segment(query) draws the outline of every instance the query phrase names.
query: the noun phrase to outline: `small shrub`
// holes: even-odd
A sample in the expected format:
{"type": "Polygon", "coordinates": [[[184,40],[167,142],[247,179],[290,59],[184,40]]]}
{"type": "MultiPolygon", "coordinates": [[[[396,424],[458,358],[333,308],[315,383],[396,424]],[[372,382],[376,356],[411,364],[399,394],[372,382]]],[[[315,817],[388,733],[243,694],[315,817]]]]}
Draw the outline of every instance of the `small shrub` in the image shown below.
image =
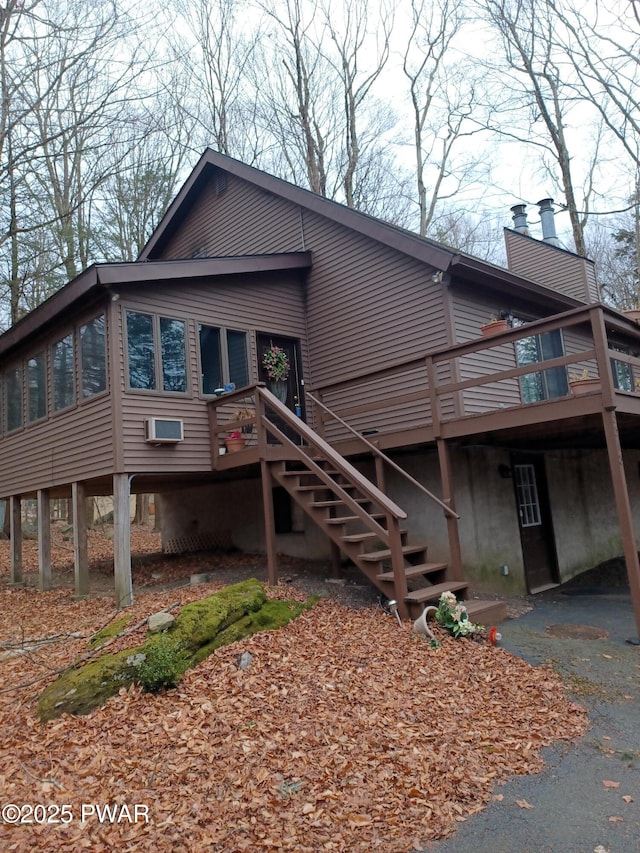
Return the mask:
{"type": "Polygon", "coordinates": [[[137,672],[137,680],[146,692],[156,693],[164,689],[175,687],[179,681],[184,669],[184,662],[181,652],[181,646],[169,636],[161,635],[157,642],[145,650],[145,659],[139,666],[137,672]]]}

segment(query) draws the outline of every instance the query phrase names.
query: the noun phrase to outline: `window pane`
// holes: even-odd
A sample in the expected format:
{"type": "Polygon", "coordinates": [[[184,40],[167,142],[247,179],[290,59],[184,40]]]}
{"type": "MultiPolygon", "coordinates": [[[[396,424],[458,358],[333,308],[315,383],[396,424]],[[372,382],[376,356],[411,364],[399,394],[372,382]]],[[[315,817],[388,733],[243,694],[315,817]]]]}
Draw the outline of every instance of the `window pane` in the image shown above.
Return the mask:
{"type": "Polygon", "coordinates": [[[8,431],[22,427],[22,369],[18,367],[6,374],[5,382],[6,400],[7,426],[8,431]]]}
{"type": "MultiPolygon", "coordinates": [[[[521,395],[524,403],[531,403],[567,395],[568,391],[567,373],[565,367],[557,367],[520,377],[521,395]]],[[[515,345],[517,362],[518,366],[533,364],[564,355],[564,347],[560,329],[537,336],[533,336],[517,341],[515,345]]]]}
{"type": "Polygon", "coordinates": [[[245,332],[227,330],[227,347],[229,366],[229,381],[235,383],[236,387],[240,388],[249,384],[249,374],[247,354],[247,336],[245,332]]]}
{"type": "Polygon", "coordinates": [[[52,346],[52,372],[53,394],[53,406],[55,411],[65,408],[73,404],[74,400],[74,358],[73,335],[70,334],[52,346]]]}
{"type": "Polygon", "coordinates": [[[105,316],[101,315],[80,328],[82,393],[83,399],[106,390],[106,352],[105,329],[105,316]]]}
{"type": "Polygon", "coordinates": [[[152,390],[156,388],[155,371],[153,326],[153,319],[151,315],[143,314],[127,311],[126,315],[127,327],[127,341],[129,384],[131,388],[152,390]]]}
{"type": "Polygon", "coordinates": [[[167,318],[160,318],[161,356],[162,360],[163,390],[183,392],[187,390],[185,344],[185,322],[167,318]]]}
{"type": "Polygon", "coordinates": [[[28,404],[28,421],[34,421],[46,416],[46,366],[44,354],[39,354],[27,362],[28,404]]]}
{"type": "Polygon", "coordinates": [[[223,385],[222,368],[220,346],[220,329],[200,324],[199,333],[202,379],[202,393],[211,394],[223,385]]]}

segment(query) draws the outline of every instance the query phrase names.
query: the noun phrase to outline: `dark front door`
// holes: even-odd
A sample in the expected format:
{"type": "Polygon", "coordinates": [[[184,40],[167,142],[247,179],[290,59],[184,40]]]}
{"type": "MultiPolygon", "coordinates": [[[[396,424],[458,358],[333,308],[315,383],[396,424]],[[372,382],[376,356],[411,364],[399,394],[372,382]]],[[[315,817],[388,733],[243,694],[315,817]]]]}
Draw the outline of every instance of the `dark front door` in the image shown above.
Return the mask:
{"type": "MultiPolygon", "coordinates": [[[[300,348],[300,340],[262,333],[257,333],[258,368],[258,379],[266,384],[269,389],[291,410],[304,419],[305,415],[304,404],[304,382],[302,376],[300,348]],[[271,384],[266,368],[263,364],[263,358],[266,351],[272,346],[276,346],[284,350],[287,355],[290,369],[286,380],[281,389],[271,384]]],[[[298,436],[294,431],[276,417],[274,421],[291,440],[298,441],[298,436]]]]}
{"type": "Polygon", "coordinates": [[[539,455],[513,454],[512,459],[512,466],[520,533],[528,592],[535,593],[558,583],[558,574],[555,544],[543,456],[539,455]]]}

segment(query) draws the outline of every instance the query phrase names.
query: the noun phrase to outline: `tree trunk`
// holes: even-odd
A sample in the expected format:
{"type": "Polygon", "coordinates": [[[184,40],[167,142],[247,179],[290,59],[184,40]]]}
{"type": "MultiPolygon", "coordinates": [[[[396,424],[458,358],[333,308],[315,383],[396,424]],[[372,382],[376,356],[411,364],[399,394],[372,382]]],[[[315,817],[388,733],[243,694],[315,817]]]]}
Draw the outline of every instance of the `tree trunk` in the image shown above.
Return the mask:
{"type": "Polygon", "coordinates": [[[149,512],[149,494],[138,494],[136,497],[135,513],[133,523],[139,525],[144,525],[148,526],[150,521],[149,512]]]}

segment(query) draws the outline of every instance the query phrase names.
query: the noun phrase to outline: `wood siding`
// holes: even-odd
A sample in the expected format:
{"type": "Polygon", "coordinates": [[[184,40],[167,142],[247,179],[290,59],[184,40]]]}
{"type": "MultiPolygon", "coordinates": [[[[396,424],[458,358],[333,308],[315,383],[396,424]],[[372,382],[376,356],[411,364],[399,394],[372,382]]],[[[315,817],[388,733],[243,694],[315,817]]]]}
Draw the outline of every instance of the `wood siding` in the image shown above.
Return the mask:
{"type": "Polygon", "coordinates": [[[595,277],[594,266],[592,262],[571,252],[563,250],[506,228],[504,233],[509,270],[575,298],[587,302],[598,302],[600,297],[595,277]]]}
{"type": "Polygon", "coordinates": [[[304,333],[304,285],[289,276],[270,280],[260,277],[241,280],[170,286],[153,287],[153,291],[141,289],[128,293],[121,301],[118,328],[121,351],[119,381],[122,403],[122,416],[123,469],[129,472],[156,473],[205,472],[212,469],[211,448],[207,404],[210,397],[200,393],[200,374],[198,328],[199,323],[248,332],[250,381],[257,381],[256,332],[265,332],[301,339],[303,365],[308,362],[304,333]],[[184,394],[128,390],[124,352],[124,312],[129,309],[187,321],[187,340],[188,392],[184,394]],[[153,446],[145,441],[145,419],[154,417],[181,418],[184,423],[184,441],[176,445],[153,446]]]}
{"type": "Polygon", "coordinates": [[[109,302],[105,302],[102,307],[95,307],[64,316],[64,321],[46,335],[30,341],[28,348],[14,352],[12,358],[3,364],[3,371],[9,370],[18,363],[25,364],[28,359],[44,351],[47,355],[47,417],[28,424],[26,420],[27,400],[23,398],[23,428],[0,437],[0,497],[31,492],[37,489],[62,486],[72,482],[111,474],[113,464],[112,415],[110,348],[111,324],[109,320],[109,302]],[[75,402],[70,408],[54,413],[51,407],[52,391],[51,345],[101,313],[107,316],[106,334],[107,390],[92,397],[79,401],[81,376],[77,334],[74,341],[75,369],[75,402]]]}
{"type": "MultiPolygon", "coordinates": [[[[315,212],[307,210],[229,175],[226,192],[216,197],[213,179],[189,214],[180,235],[175,235],[162,255],[167,258],[183,257],[196,250],[211,256],[311,250],[314,261],[307,284],[306,321],[309,361],[306,365],[306,385],[323,386],[348,376],[364,375],[389,363],[445,346],[449,343],[443,305],[442,284],[433,282],[431,269],[421,262],[343,226],[315,212]]],[[[335,395],[327,404],[345,412],[363,402],[363,396],[380,395],[380,411],[357,417],[353,427],[384,430],[423,424],[429,418],[428,401],[391,407],[384,404],[387,388],[349,389],[335,395]]],[[[394,388],[394,395],[416,390],[416,377],[407,374],[394,388]]],[[[289,307],[281,305],[283,320],[289,307]]]]}
{"type": "MultiPolygon", "coordinates": [[[[477,339],[481,336],[481,326],[489,322],[491,316],[498,316],[505,306],[495,301],[491,302],[491,297],[480,294],[474,296],[465,291],[461,292],[454,291],[453,300],[457,344],[477,339]]],[[[463,403],[462,414],[475,414],[499,408],[521,404],[520,386],[517,380],[507,380],[499,383],[492,383],[464,390],[462,394],[463,403]]],[[[460,360],[458,380],[462,381],[483,376],[501,370],[506,370],[516,367],[515,349],[513,343],[503,344],[464,357],[460,360]]]]}

